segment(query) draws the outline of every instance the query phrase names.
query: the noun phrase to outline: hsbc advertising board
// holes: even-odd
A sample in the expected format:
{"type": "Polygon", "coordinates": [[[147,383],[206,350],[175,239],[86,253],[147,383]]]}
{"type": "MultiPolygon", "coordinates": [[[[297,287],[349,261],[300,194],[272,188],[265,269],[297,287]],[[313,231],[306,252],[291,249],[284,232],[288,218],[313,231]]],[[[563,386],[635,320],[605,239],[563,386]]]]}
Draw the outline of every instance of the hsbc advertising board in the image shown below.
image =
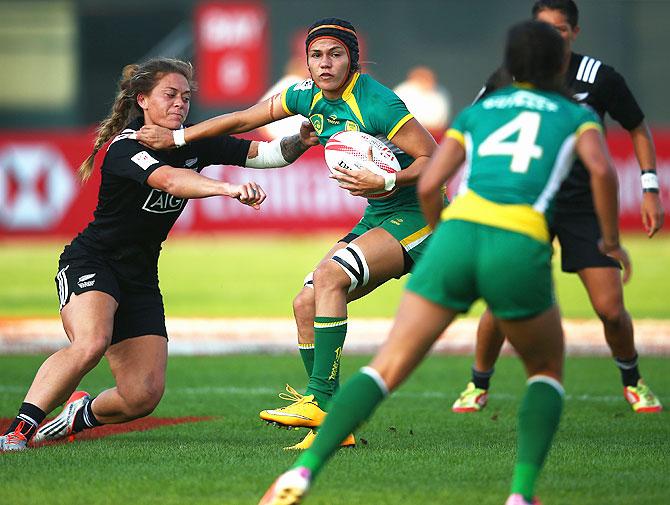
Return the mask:
{"type": "MultiPolygon", "coordinates": [[[[90,221],[95,207],[100,178],[99,169],[104,150],[98,155],[94,176],[83,186],[76,177],[77,168],[91,150],[93,132],[77,130],[63,133],[4,131],[0,141],[0,239],[16,236],[73,237],[90,221]]],[[[305,232],[348,229],[358,221],[366,205],[365,200],[340,189],[331,179],[323,158],[323,147],[314,147],[290,166],[274,170],[256,170],[227,166],[212,166],[205,169],[204,174],[232,182],[255,180],[267,191],[269,197],[258,212],[229,198],[208,198],[189,201],[173,230],[173,234],[224,232],[305,232]]],[[[608,142],[618,172],[620,187],[621,225],[627,231],[643,231],[639,211],[641,199],[639,170],[627,132],[614,131],[608,134],[608,142]]],[[[665,209],[670,209],[670,130],[654,130],[658,161],[658,172],[665,209]]],[[[456,188],[458,181],[453,181],[449,188],[456,188]]]]}
{"type": "Polygon", "coordinates": [[[269,49],[268,14],[265,6],[258,2],[203,2],[198,5],[195,15],[196,53],[196,71],[200,89],[198,95],[203,104],[211,106],[226,106],[244,103],[252,103],[259,99],[268,87],[269,49]]]}

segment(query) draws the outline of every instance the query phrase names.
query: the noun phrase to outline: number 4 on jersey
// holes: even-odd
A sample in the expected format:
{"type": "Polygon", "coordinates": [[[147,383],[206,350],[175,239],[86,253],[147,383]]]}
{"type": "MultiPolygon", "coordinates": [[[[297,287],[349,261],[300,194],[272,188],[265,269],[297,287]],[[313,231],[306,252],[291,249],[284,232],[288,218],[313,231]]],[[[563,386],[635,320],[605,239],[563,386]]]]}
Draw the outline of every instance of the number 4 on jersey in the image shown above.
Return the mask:
{"type": "Polygon", "coordinates": [[[541,158],[543,151],[542,147],[535,144],[539,129],[541,117],[539,113],[524,111],[507,123],[490,134],[479,146],[478,155],[483,157],[495,155],[512,156],[510,167],[512,172],[521,173],[527,173],[531,160],[541,158]],[[506,141],[511,137],[518,132],[517,141],[506,141]]]}

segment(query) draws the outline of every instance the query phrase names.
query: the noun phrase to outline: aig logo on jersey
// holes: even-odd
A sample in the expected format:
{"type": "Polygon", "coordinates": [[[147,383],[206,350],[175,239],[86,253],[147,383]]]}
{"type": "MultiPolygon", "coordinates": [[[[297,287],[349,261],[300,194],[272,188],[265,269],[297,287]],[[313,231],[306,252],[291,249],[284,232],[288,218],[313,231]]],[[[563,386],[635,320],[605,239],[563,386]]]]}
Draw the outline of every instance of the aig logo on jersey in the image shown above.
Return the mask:
{"type": "Polygon", "coordinates": [[[143,210],[154,213],[162,213],[179,212],[183,207],[186,200],[153,188],[147,199],[142,207],[143,210]]]}

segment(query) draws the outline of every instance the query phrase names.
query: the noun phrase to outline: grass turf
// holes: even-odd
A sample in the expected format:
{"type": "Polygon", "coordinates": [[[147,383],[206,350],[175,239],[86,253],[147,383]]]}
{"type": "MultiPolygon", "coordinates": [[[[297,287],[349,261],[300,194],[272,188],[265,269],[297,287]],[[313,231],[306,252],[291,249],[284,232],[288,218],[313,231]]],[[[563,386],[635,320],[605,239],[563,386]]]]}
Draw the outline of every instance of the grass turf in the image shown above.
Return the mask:
{"type": "MultiPolygon", "coordinates": [[[[225,235],[212,238],[171,238],[166,241],[159,265],[161,285],[168,317],[292,317],[291,300],[301,287],[303,278],[342,235],[308,236],[225,235]]],[[[0,317],[58,317],[58,300],[53,280],[63,243],[6,241],[0,248],[0,317]]],[[[634,276],[625,289],[627,307],[634,318],[653,318],[670,319],[670,307],[667,303],[666,291],[670,281],[670,236],[661,235],[651,240],[641,235],[625,236],[623,242],[633,258],[634,276]]],[[[393,317],[405,280],[390,282],[350,306],[350,317],[393,317]]],[[[561,274],[555,258],[557,294],[564,316],[570,318],[594,318],[593,312],[584,289],[576,275],[561,274]]],[[[481,302],[471,311],[473,316],[482,311],[481,302]]]]}
{"type": "MultiPolygon", "coordinates": [[[[265,425],[257,419],[257,411],[282,404],[276,395],[286,381],[300,388],[306,380],[298,356],[247,355],[220,357],[170,357],[166,395],[154,414],[161,416],[215,416],[214,420],[17,453],[0,455],[3,477],[2,503],[97,504],[255,504],[274,477],[293,462],[296,455],[280,449],[296,442],[305,432],[279,430],[265,425]]],[[[455,415],[448,408],[467,379],[471,358],[431,356],[396,394],[384,402],[370,422],[358,431],[359,448],[340,451],[321,475],[306,503],[328,505],[431,503],[502,504],[507,495],[515,452],[516,411],[524,386],[522,367],[516,358],[502,358],[497,366],[489,407],[479,415],[455,415]]],[[[566,365],[566,404],[560,430],[537,491],[546,504],[653,504],[670,502],[670,485],[666,473],[670,463],[668,414],[635,415],[622,399],[618,373],[610,359],[570,358],[566,365]]],[[[0,356],[0,416],[13,416],[43,356],[0,356]]],[[[670,396],[667,358],[643,358],[640,366],[650,384],[663,400],[670,396]]],[[[81,386],[95,394],[112,382],[104,363],[87,376],[81,386]]],[[[347,356],[343,361],[343,377],[367,362],[367,358],[347,356]]]]}

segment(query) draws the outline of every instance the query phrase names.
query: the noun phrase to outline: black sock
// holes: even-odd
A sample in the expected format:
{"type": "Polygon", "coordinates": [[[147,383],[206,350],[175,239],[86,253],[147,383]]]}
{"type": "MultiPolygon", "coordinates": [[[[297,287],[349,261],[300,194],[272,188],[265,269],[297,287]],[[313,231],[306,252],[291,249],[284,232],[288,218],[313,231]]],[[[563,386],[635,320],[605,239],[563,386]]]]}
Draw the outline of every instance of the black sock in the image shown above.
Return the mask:
{"type": "Polygon", "coordinates": [[[615,364],[620,370],[622,381],[624,387],[631,386],[636,386],[640,378],[640,375],[638,367],[638,355],[636,354],[631,360],[623,360],[615,357],[615,364]]]}
{"type": "Polygon", "coordinates": [[[21,406],[16,417],[5,434],[13,432],[21,425],[20,431],[29,440],[34,434],[39,426],[46,417],[46,413],[36,406],[32,404],[24,402],[21,406]]]}
{"type": "Polygon", "coordinates": [[[487,390],[489,389],[490,378],[493,374],[495,369],[493,368],[487,371],[482,372],[475,369],[474,365],[472,368],[472,381],[476,388],[487,390]]]}
{"type": "Polygon", "coordinates": [[[92,406],[93,400],[89,400],[83,407],[79,409],[75,415],[73,426],[73,433],[77,433],[85,429],[87,429],[102,425],[95,417],[92,411],[92,406]]]}

